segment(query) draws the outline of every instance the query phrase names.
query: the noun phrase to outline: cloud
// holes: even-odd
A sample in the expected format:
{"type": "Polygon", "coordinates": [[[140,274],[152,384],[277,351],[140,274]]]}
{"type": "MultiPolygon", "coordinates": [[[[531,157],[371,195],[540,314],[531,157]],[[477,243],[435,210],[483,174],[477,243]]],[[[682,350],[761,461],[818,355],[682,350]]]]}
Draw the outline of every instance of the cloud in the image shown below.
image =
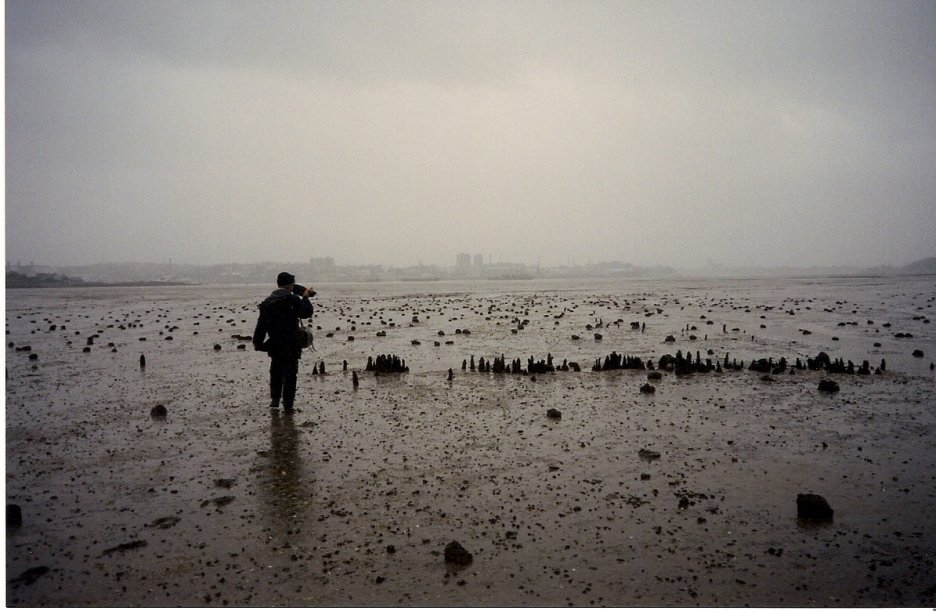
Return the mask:
{"type": "Polygon", "coordinates": [[[828,3],[496,2],[14,2],[7,3],[7,256],[51,262],[110,260],[244,261],[334,256],[339,262],[450,263],[457,251],[482,252],[498,259],[558,261],[619,258],[638,263],[691,264],[706,260],[785,264],[902,262],[931,253],[936,182],[929,167],[936,151],[936,125],[928,117],[936,97],[932,66],[936,64],[936,9],[932,3],[828,3]]]}

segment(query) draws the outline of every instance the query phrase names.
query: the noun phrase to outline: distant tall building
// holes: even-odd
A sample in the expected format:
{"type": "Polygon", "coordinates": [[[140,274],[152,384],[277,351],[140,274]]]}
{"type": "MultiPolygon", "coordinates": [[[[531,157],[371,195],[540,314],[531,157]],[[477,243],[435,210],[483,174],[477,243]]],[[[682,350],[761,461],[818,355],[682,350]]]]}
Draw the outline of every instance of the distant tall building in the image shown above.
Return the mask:
{"type": "Polygon", "coordinates": [[[483,269],[484,263],[483,257],[480,253],[473,256],[473,266],[475,271],[479,271],[483,269]]]}
{"type": "Polygon", "coordinates": [[[466,253],[459,253],[456,258],[456,266],[457,270],[461,272],[465,272],[469,270],[471,266],[472,259],[470,254],[466,253]]]}

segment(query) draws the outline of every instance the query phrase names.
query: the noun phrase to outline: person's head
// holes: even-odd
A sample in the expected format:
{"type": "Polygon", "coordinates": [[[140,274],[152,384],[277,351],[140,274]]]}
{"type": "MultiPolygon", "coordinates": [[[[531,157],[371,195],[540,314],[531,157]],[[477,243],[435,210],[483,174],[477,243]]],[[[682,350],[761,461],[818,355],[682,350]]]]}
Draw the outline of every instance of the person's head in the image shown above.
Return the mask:
{"type": "Polygon", "coordinates": [[[277,277],[277,286],[280,288],[285,288],[291,290],[293,285],[295,284],[295,276],[287,272],[280,272],[277,277]]]}

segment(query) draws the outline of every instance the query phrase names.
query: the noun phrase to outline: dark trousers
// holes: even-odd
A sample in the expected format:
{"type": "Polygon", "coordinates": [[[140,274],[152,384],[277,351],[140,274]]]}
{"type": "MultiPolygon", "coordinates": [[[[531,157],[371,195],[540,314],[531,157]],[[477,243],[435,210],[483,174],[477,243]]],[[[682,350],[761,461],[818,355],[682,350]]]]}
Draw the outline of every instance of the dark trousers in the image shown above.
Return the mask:
{"type": "Polygon", "coordinates": [[[272,404],[277,405],[282,399],[283,409],[292,409],[296,392],[298,367],[299,359],[288,356],[273,355],[271,359],[270,376],[270,389],[272,404]]]}

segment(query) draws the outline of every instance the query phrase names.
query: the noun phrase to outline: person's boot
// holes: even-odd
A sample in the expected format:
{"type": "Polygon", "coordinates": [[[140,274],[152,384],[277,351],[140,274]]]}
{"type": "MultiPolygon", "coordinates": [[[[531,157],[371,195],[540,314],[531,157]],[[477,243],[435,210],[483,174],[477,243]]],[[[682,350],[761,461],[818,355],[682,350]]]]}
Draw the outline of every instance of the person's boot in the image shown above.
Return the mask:
{"type": "Polygon", "coordinates": [[[290,413],[294,411],[293,407],[295,396],[295,387],[290,387],[287,382],[283,390],[283,408],[285,413],[290,413]]]}

